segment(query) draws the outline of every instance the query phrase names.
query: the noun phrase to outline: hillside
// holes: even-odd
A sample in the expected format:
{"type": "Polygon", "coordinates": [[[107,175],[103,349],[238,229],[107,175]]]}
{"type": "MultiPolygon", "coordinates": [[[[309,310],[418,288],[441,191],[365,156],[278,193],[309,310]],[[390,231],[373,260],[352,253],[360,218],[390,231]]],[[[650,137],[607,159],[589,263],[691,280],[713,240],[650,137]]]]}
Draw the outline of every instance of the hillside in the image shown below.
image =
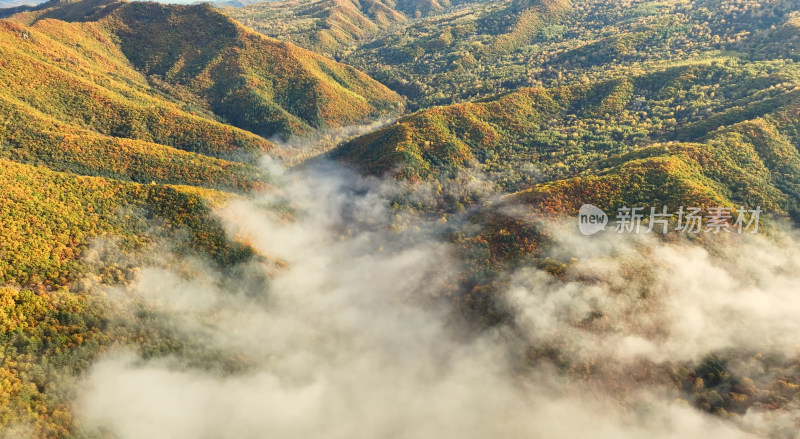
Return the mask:
{"type": "Polygon", "coordinates": [[[434,16],[462,4],[482,3],[478,0],[336,0],[288,0],[276,2],[260,2],[239,7],[223,8],[224,12],[265,35],[292,42],[302,47],[322,53],[331,54],[345,53],[362,43],[389,29],[404,29],[404,24],[421,17],[434,16]]]}
{"type": "Polygon", "coordinates": [[[148,75],[155,75],[170,83],[180,84],[207,101],[212,111],[233,125],[266,137],[310,134],[313,130],[330,129],[370,122],[375,119],[392,114],[400,109],[399,97],[361,72],[295,46],[253,33],[209,6],[167,6],[145,3],[132,3],[119,8],[105,20],[119,38],[121,49],[136,67],[148,75]]]}
{"type": "MultiPolygon", "coordinates": [[[[466,293],[460,301],[476,320],[495,325],[510,318],[503,302],[508,287],[507,271],[532,265],[560,277],[570,269],[570,258],[580,258],[579,251],[551,257],[552,239],[544,224],[547,218],[575,218],[582,204],[594,204],[612,215],[622,206],[667,207],[673,212],[680,206],[712,207],[727,206],[734,212],[759,206],[775,221],[800,220],[800,161],[797,113],[800,109],[800,77],[795,63],[772,60],[713,58],[651,68],[647,73],[637,69],[625,77],[549,87],[522,88],[496,97],[422,110],[402,118],[388,126],[349,141],[329,153],[330,157],[353,165],[365,173],[403,179],[442,195],[432,207],[447,219],[467,211],[469,226],[458,229],[450,236],[468,267],[461,282],[466,293]],[[495,196],[475,193],[463,187],[483,181],[495,188],[495,196]]],[[[400,197],[395,202],[415,209],[430,209],[428,204],[400,197]]]]}
{"type": "Polygon", "coordinates": [[[35,26],[50,19],[82,23],[73,27],[92,27],[114,41],[116,53],[143,75],[152,87],[178,101],[194,102],[227,123],[266,138],[309,134],[318,129],[331,129],[365,123],[398,112],[401,106],[398,96],[360,72],[295,46],[268,38],[249,30],[207,5],[187,6],[83,0],[42,5],[34,11],[15,15],[12,20],[35,26]]]}
{"type": "Polygon", "coordinates": [[[335,53],[395,24],[404,22],[409,19],[401,12],[378,0],[363,1],[345,0],[318,0],[311,2],[299,0],[290,0],[277,2],[263,2],[239,8],[227,8],[222,11],[259,32],[271,37],[292,42],[302,47],[324,53],[335,53]]]}
{"type": "Polygon", "coordinates": [[[70,414],[70,387],[93,359],[113,344],[148,339],[156,352],[163,340],[148,325],[108,328],[129,317],[95,295],[98,289],[130,283],[144,263],[183,264],[183,258],[204,260],[221,272],[253,258],[253,249],[232,240],[211,209],[248,192],[268,190],[271,177],[257,165],[264,153],[286,158],[288,153],[266,138],[312,135],[350,125],[368,123],[399,110],[398,96],[358,71],[292,45],[255,34],[208,6],[179,6],[87,0],[75,2],[56,1],[26,10],[0,21],[0,202],[0,325],[2,329],[0,436],[22,425],[40,437],[65,437],[77,433],[70,414]]]}
{"type": "Polygon", "coordinates": [[[657,2],[642,0],[627,2],[611,2],[596,0],[583,0],[571,2],[485,2],[469,4],[389,30],[360,45],[342,60],[367,73],[409,99],[412,110],[488,97],[523,87],[555,86],[627,76],[676,63],[721,57],[742,57],[749,60],[784,59],[793,60],[792,50],[795,45],[794,23],[799,4],[794,0],[751,3],[735,0],[718,0],[699,2],[657,2]]]}
{"type": "Polygon", "coordinates": [[[385,31],[348,53],[342,60],[359,68],[409,99],[412,110],[488,96],[530,84],[526,66],[538,52],[530,47],[557,46],[569,23],[575,26],[583,26],[589,18],[577,15],[570,1],[521,1],[507,2],[494,1],[466,3],[385,31]]]}
{"type": "MultiPolygon", "coordinates": [[[[709,0],[695,4],[634,2],[627,4],[587,0],[571,2],[493,2],[466,6],[447,13],[413,22],[359,47],[346,60],[363,67],[391,87],[410,98],[412,108],[424,107],[387,127],[348,142],[330,154],[374,175],[394,174],[413,180],[450,180],[471,163],[478,163],[504,191],[531,190],[575,178],[606,178],[608,160],[648,147],[670,144],[680,149],[716,150],[720,144],[734,144],[750,137],[737,131],[748,124],[765,125],[775,144],[798,145],[793,117],[798,104],[798,70],[793,58],[797,2],[767,2],[756,6],[730,0],[709,0]],[[529,25],[533,27],[519,45],[505,45],[529,25]],[[545,25],[530,17],[536,15],[554,18],[545,25]],[[431,108],[427,106],[455,101],[459,103],[431,108]]],[[[777,161],[762,163],[774,176],[755,185],[776,185],[782,188],[764,191],[760,200],[793,212],[797,194],[786,170],[776,171],[777,161]]],[[[741,177],[716,174],[716,193],[740,202],[755,202],[741,194],[741,177]]],[[[676,157],[688,166],[706,168],[717,159],[676,157]]],[[[682,168],[676,162],[666,167],[652,163],[653,170],[682,168]]],[[[731,149],[714,156],[727,158],[731,149]]]]}
{"type": "MultiPolygon", "coordinates": [[[[604,175],[609,172],[607,163],[625,163],[623,157],[633,161],[634,152],[657,148],[656,143],[680,141],[671,148],[697,148],[708,153],[726,144],[745,142],[730,140],[746,127],[759,126],[775,140],[767,144],[791,145],[796,141],[796,124],[788,114],[794,114],[800,101],[800,91],[794,69],[773,71],[770,64],[702,63],[672,68],[631,78],[564,87],[523,89],[494,99],[430,109],[402,118],[392,125],[348,142],[331,153],[333,157],[349,161],[367,172],[378,175],[390,172],[415,180],[450,178],[470,162],[477,162],[509,192],[575,176],[604,175]],[[690,98],[703,90],[715,90],[704,100],[690,98]]],[[[710,164],[722,159],[694,157],[687,160],[707,172],[710,164]]],[[[739,187],[724,192],[739,196],[736,201],[752,203],[768,201],[748,199],[739,187]]],[[[727,186],[740,179],[734,175],[716,175],[719,184],[727,186]]],[[[775,169],[779,162],[771,161],[761,166],[780,175],[792,175],[775,169]]],[[[772,201],[794,199],[798,193],[786,187],[790,194],[777,195],[772,201]]],[[[763,189],[765,184],[780,184],[771,179],[753,184],[763,189]]],[[[607,208],[623,200],[603,199],[607,208]]],[[[712,153],[719,157],[731,157],[732,151],[712,153]]],[[[753,154],[777,154],[760,148],[753,154]]],[[[641,194],[638,202],[653,195],[641,194]]]]}
{"type": "Polygon", "coordinates": [[[250,258],[252,250],[229,240],[217,219],[211,215],[211,204],[230,198],[230,194],[184,186],[142,185],[95,177],[84,177],[0,159],[0,223],[4,224],[0,244],[0,327],[2,344],[0,429],[7,430],[22,423],[42,437],[65,437],[75,431],[69,412],[69,383],[88,366],[89,362],[112,344],[140,337],[144,328],[130,328],[130,332],[109,332],[108,328],[116,312],[90,292],[102,285],[118,285],[132,280],[143,261],[162,258],[152,250],[165,241],[173,242],[177,253],[206,255],[222,267],[250,258]],[[103,251],[116,255],[107,258],[103,251]]]}
{"type": "Polygon", "coordinates": [[[40,3],[35,0],[2,0],[0,3],[0,8],[13,8],[23,6],[30,6],[40,3]]]}
{"type": "Polygon", "coordinates": [[[143,182],[152,181],[234,187],[240,185],[230,177],[238,174],[242,184],[258,175],[255,168],[221,159],[246,159],[274,148],[268,141],[251,133],[221,123],[206,112],[169,98],[151,87],[144,76],[133,68],[101,27],[94,23],[68,23],[51,19],[44,19],[29,27],[6,21],[0,23],[2,62],[0,66],[0,101],[2,124],[2,156],[26,163],[43,163],[56,169],[91,175],[101,175],[143,182]]]}

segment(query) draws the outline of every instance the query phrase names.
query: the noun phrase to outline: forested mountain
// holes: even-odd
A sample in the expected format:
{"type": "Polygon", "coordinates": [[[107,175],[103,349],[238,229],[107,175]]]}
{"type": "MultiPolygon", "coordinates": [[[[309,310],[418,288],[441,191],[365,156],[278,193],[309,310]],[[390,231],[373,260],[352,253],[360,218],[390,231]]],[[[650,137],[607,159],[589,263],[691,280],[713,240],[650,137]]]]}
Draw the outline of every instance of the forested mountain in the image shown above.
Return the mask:
{"type": "Polygon", "coordinates": [[[560,85],[564,83],[600,80],[636,72],[657,70],[682,61],[701,58],[774,59],[793,59],[792,50],[796,45],[793,32],[798,4],[792,0],[758,3],[718,0],[706,2],[661,2],[641,1],[619,2],[586,1],[580,2],[547,2],[518,12],[504,1],[462,6],[444,14],[416,21],[397,31],[381,34],[368,43],[358,46],[345,59],[409,98],[413,109],[491,96],[525,86],[560,85]]]}
{"type": "Polygon", "coordinates": [[[666,204],[750,203],[770,206],[770,210],[797,213],[800,157],[792,146],[798,142],[796,115],[800,104],[800,91],[794,68],[774,68],[771,64],[704,61],[628,78],[550,88],[527,88],[485,101],[459,104],[420,111],[382,129],[349,141],[331,154],[355,164],[370,174],[392,173],[415,180],[452,178],[464,167],[476,161],[507,190],[560,191],[562,185],[583,187],[578,193],[555,193],[554,204],[539,201],[540,207],[573,214],[587,199],[608,209],[659,199],[666,204]],[[687,194],[676,188],[663,192],[670,199],[661,199],[659,184],[666,178],[683,180],[679,185],[695,188],[687,194]],[[629,186],[639,179],[612,179],[614,175],[643,173],[639,186],[629,186]],[[594,190],[588,182],[598,180],[612,184],[603,191],[594,190]],[[707,95],[704,100],[681,97],[707,95]]]}
{"type": "MultiPolygon", "coordinates": [[[[387,175],[436,188],[443,201],[434,205],[446,214],[467,209],[471,227],[450,236],[469,265],[464,280],[467,291],[460,302],[476,319],[495,323],[509,318],[504,298],[509,287],[508,270],[534,265],[558,277],[569,276],[572,262],[564,256],[552,259],[553,238],[540,223],[550,215],[574,218],[583,204],[590,203],[612,213],[625,206],[727,206],[733,212],[766,206],[776,221],[800,218],[798,113],[797,18],[800,3],[793,1],[754,2],[717,0],[708,2],[574,1],[570,4],[542,4],[526,13],[516,13],[504,2],[469,5],[412,22],[401,30],[385,32],[346,55],[345,61],[361,68],[408,98],[411,109],[418,110],[383,128],[350,140],[329,154],[370,174],[387,175]],[[448,193],[451,186],[475,184],[475,169],[507,195],[484,204],[468,191],[448,193]]],[[[727,416],[771,404],[753,394],[743,395],[731,387],[739,378],[728,377],[688,391],[698,407],[727,416]]],[[[563,348],[539,347],[534,357],[565,361],[563,348]]],[[[743,362],[744,352],[728,352],[708,361],[743,362]]],[[[788,357],[776,366],[789,376],[795,376],[788,357]]],[[[709,362],[689,374],[700,377],[709,362]]],[[[765,397],[774,382],[758,390],[765,397]]],[[[581,329],[592,317],[574,325],[581,329]]],[[[581,252],[567,254],[581,260],[581,252]]]]}
{"type": "Polygon", "coordinates": [[[68,401],[44,383],[66,379],[108,344],[130,336],[102,332],[109,319],[84,294],[93,283],[120,283],[131,275],[134,263],[103,260],[98,267],[86,260],[87,251],[99,240],[112,240],[132,261],[145,258],[157,242],[171,241],[175,252],[200,252],[223,266],[248,258],[251,251],[229,240],[209,209],[241,192],[267,189],[269,177],[256,165],[263,153],[286,156],[271,140],[308,135],[351,125],[366,124],[400,110],[402,103],[397,95],[359,71],[290,44],[256,34],[207,5],[183,6],[89,0],[76,2],[51,2],[0,21],[0,180],[1,193],[0,282],[2,286],[2,409],[0,429],[22,421],[44,437],[69,435],[68,401]]]}
{"type": "Polygon", "coordinates": [[[0,8],[11,8],[28,5],[34,5],[40,2],[33,0],[29,1],[23,0],[2,0],[0,3],[0,8]]]}
{"type": "MultiPolygon", "coordinates": [[[[348,141],[329,154],[370,174],[387,175],[446,186],[477,165],[507,194],[504,205],[520,204],[539,212],[575,215],[582,204],[591,203],[611,211],[621,206],[640,205],[766,206],[777,216],[798,218],[800,160],[797,116],[800,103],[800,72],[796,63],[796,22],[800,3],[793,1],[752,2],[714,0],[699,2],[602,1],[489,3],[463,6],[437,16],[414,21],[401,30],[387,32],[356,48],[345,60],[361,67],[408,98],[412,108],[423,108],[383,128],[348,141]],[[549,14],[550,20],[534,21],[529,33],[514,32],[527,15],[516,11],[549,14]],[[506,47],[510,34],[521,37],[506,47]]],[[[476,220],[487,223],[483,239],[493,250],[486,260],[503,261],[538,252],[536,232],[501,214],[496,222],[479,213],[476,220]],[[513,230],[528,238],[512,244],[496,231],[513,230]]],[[[467,198],[449,201],[459,208],[474,201],[467,198]]],[[[493,206],[489,217],[503,210],[493,206]]]]}
{"type": "Polygon", "coordinates": [[[482,0],[443,1],[433,0],[317,0],[313,1],[297,0],[274,2],[260,2],[237,8],[226,8],[224,12],[266,35],[291,41],[303,47],[320,52],[333,54],[345,52],[387,29],[404,30],[404,25],[415,18],[431,16],[461,4],[484,3],[482,0]]]}
{"type": "Polygon", "coordinates": [[[680,197],[681,190],[667,191],[671,203],[694,201],[771,205],[772,210],[797,217],[797,141],[798,71],[795,61],[797,1],[779,1],[758,3],[720,0],[688,3],[624,2],[522,2],[467,5],[437,16],[414,21],[400,31],[389,31],[358,47],[346,60],[362,67],[409,99],[412,108],[453,101],[461,103],[424,109],[399,119],[396,123],[347,142],[330,154],[377,176],[387,173],[409,179],[448,181],[472,163],[478,163],[507,193],[522,190],[536,195],[537,207],[574,214],[585,197],[606,208],[660,197],[656,183],[676,179],[676,187],[693,188],[680,197]],[[549,15],[547,22],[535,20],[526,36],[515,31],[529,14],[549,15]],[[511,35],[521,36],[512,47],[502,43],[511,35]],[[641,179],[624,179],[627,173],[644,174],[641,179]]]}
{"type": "Polygon", "coordinates": [[[58,27],[65,22],[79,22],[65,27],[96,28],[115,41],[115,50],[155,87],[175,99],[198,102],[226,122],[264,137],[306,134],[315,129],[332,128],[368,122],[397,110],[399,102],[396,95],[360,72],[289,44],[279,42],[249,31],[207,5],[189,6],[104,2],[59,3],[17,16],[12,20],[31,25],[34,30],[54,19],[60,24],[49,22],[51,27],[58,27]]]}
{"type": "MultiPolygon", "coordinates": [[[[387,375],[412,397],[389,385],[391,399],[421,401],[426,391],[446,389],[460,398],[480,380],[468,370],[443,384],[435,379],[461,360],[514,359],[508,375],[489,382],[522,389],[543,381],[568,382],[614,406],[638,407],[634,394],[662,394],[705,416],[696,425],[724,426],[765,437],[794,437],[800,401],[800,364],[790,344],[793,325],[769,305],[758,305],[750,329],[785,349],[763,347],[738,332],[719,334],[701,318],[714,306],[698,295],[688,301],[687,320],[703,328],[690,334],[662,330],[676,316],[664,291],[696,291],[705,279],[735,272],[718,284],[737,293],[720,311],[724,323],[754,297],[770,305],[778,297],[794,310],[791,295],[757,296],[764,289],[794,290],[797,259],[773,240],[800,222],[800,4],[799,0],[462,0],[279,0],[232,7],[107,0],[52,0],[41,5],[0,9],[0,338],[0,437],[138,437],[165,432],[158,423],[93,420],[83,399],[100,360],[121,347],[135,353],[132,370],[157,364],[168,377],[162,387],[203,375],[226,394],[207,398],[192,386],[187,392],[212,409],[234,389],[245,394],[267,375],[272,396],[300,387],[298,411],[319,409],[318,429],[346,437],[338,407],[365,415],[365,437],[447,437],[441,420],[471,417],[431,410],[375,412],[386,400],[350,387],[359,382],[383,391],[387,375]],[[588,202],[610,213],[626,206],[692,206],[764,211],[764,238],[754,246],[767,265],[743,269],[732,256],[747,245],[704,235],[684,237],[671,232],[650,241],[579,240],[558,228],[588,202]],[[691,263],[706,269],[687,281],[678,269],[657,271],[642,266],[671,251],[705,255],[691,263]],[[680,336],[699,353],[671,356],[667,341],[680,336]],[[431,370],[400,369],[398,356],[429,359],[431,370]],[[431,321],[403,308],[411,303],[426,310],[453,309],[431,321]],[[526,333],[520,302],[534,302],[533,335],[526,333]],[[186,296],[148,301],[135,294],[172,289],[186,296]],[[496,356],[463,341],[510,346],[496,356]],[[440,329],[468,327],[439,346],[440,329]],[[225,292],[195,309],[194,297],[225,292]],[[649,342],[665,351],[640,356],[649,342]],[[141,279],[155,268],[163,271],[143,285],[141,279]],[[593,356],[599,345],[618,349],[593,356]],[[670,290],[672,276],[685,282],[670,290]]],[[[239,430],[216,429],[217,413],[191,426],[210,436],[328,437],[285,424],[284,399],[263,403],[277,412],[271,424],[239,430]]],[[[482,414],[506,396],[469,399],[482,414]]],[[[454,437],[493,437],[477,426],[454,437]]],[[[656,428],[657,437],[696,437],[656,428]]],[[[524,422],[515,432],[537,431],[524,422]]]]}
{"type": "Polygon", "coordinates": [[[408,18],[401,12],[378,0],[364,1],[338,0],[321,0],[313,1],[291,0],[278,2],[263,2],[239,8],[226,8],[224,12],[260,32],[278,39],[287,40],[306,48],[318,51],[332,53],[351,45],[395,24],[406,22],[408,18]]]}

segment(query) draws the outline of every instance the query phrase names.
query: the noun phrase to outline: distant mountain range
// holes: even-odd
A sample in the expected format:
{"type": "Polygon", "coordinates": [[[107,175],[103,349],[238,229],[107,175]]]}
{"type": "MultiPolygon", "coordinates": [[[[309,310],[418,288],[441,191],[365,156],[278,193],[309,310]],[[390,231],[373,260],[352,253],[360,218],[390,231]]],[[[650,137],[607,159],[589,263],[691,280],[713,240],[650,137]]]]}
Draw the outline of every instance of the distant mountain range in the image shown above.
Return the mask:
{"type": "MultiPolygon", "coordinates": [[[[259,31],[267,35],[290,40],[301,46],[317,51],[331,54],[349,48],[358,42],[367,40],[381,31],[425,17],[432,17],[462,5],[478,5],[495,3],[482,0],[362,0],[284,0],[241,5],[245,7],[225,9],[226,13],[259,31]]],[[[506,8],[517,13],[528,10],[541,10],[551,11],[569,6],[569,0],[527,3],[517,1],[508,3],[506,8]]]]}
{"type": "Polygon", "coordinates": [[[34,0],[29,1],[23,0],[0,0],[0,8],[10,8],[18,6],[27,5],[34,6],[43,2],[34,0]]]}
{"type": "MultiPolygon", "coordinates": [[[[157,3],[172,4],[191,4],[210,3],[218,7],[240,7],[262,2],[265,1],[282,1],[280,0],[226,0],[214,1],[192,0],[158,0],[157,3]]],[[[12,8],[20,6],[36,6],[46,2],[48,0],[0,0],[0,9],[8,8],[12,8]]]]}

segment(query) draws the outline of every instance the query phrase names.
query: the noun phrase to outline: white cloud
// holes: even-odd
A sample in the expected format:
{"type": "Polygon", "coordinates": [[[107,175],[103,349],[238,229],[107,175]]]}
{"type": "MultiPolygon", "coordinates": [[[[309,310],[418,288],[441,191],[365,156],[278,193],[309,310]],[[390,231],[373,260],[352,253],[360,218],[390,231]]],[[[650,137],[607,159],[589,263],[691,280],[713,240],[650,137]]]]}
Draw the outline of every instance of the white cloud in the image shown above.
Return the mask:
{"type": "Polygon", "coordinates": [[[577,361],[604,366],[611,380],[626,381],[630,365],[643,358],[656,362],[679,360],[694,361],[715,350],[728,348],[759,349],[791,353],[800,333],[794,318],[800,306],[793,293],[800,253],[793,242],[780,247],[761,239],[720,247],[735,253],[716,253],[682,244],[665,245],[655,241],[622,241],[611,235],[590,240],[562,232],[556,253],[584,255],[562,281],[530,267],[515,273],[506,297],[516,311],[516,325],[476,333],[463,328],[449,297],[459,276],[449,245],[439,239],[439,223],[405,217],[402,232],[389,226],[398,218],[383,195],[395,190],[379,180],[359,178],[329,164],[283,174],[281,188],[257,200],[233,202],[219,213],[230,230],[273,260],[251,266],[251,272],[273,273],[267,286],[242,290],[242,284],[208,270],[189,279],[164,268],[144,269],[137,284],[120,297],[132,297],[167,313],[180,335],[226,356],[243,358],[247,368],[235,374],[195,367],[177,357],[147,361],[128,351],[110,353],[95,364],[76,403],[79,422],[91,428],[102,428],[121,438],[269,437],[290,438],[451,438],[524,437],[661,438],[750,437],[739,424],[769,432],[788,422],[753,410],[736,423],[702,413],[679,400],[680,394],[670,385],[632,380],[622,392],[599,377],[580,378],[548,366],[531,367],[524,361],[529,346],[553,344],[577,361]],[[296,205],[292,220],[274,209],[285,197],[296,205]],[[287,262],[286,268],[274,269],[274,257],[287,262]]]}

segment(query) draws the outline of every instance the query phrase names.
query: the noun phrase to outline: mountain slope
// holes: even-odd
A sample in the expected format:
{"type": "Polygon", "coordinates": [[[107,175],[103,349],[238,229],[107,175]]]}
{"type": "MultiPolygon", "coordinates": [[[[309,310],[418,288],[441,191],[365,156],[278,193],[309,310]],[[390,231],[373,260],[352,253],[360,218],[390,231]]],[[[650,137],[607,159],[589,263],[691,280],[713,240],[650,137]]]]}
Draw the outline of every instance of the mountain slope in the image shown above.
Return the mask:
{"type": "Polygon", "coordinates": [[[15,436],[15,427],[23,426],[34,437],[70,437],[77,434],[70,412],[69,386],[79,374],[85,371],[91,360],[112,344],[141,336],[134,330],[108,331],[112,319],[125,317],[113,310],[111,305],[90,291],[100,285],[119,285],[130,281],[135,275],[139,261],[167,256],[164,252],[153,252],[159,243],[170,242],[175,253],[201,254],[223,267],[248,259],[252,254],[248,248],[230,241],[219,222],[211,213],[211,204],[229,198],[230,194],[182,186],[145,185],[51,171],[45,167],[25,165],[0,158],[0,222],[4,225],[0,238],[0,327],[3,357],[0,367],[0,430],[15,436]],[[109,249],[115,256],[109,258],[104,249],[109,249]]]}
{"type": "Polygon", "coordinates": [[[370,122],[377,118],[393,114],[401,109],[400,97],[361,72],[295,46],[274,40],[252,32],[208,5],[185,6],[150,3],[85,0],[77,2],[57,2],[44,5],[35,11],[19,14],[11,19],[34,25],[52,19],[81,22],[85,26],[95,26],[114,40],[123,56],[154,85],[177,100],[193,100],[199,102],[224,121],[264,137],[304,135],[319,129],[331,129],[370,122]]]}
{"type": "Polygon", "coordinates": [[[393,8],[385,2],[378,0],[316,0],[312,1],[294,0],[276,2],[262,2],[240,8],[224,8],[225,13],[264,34],[278,39],[290,41],[302,47],[323,53],[334,53],[391,26],[409,20],[403,13],[393,8]]]}
{"type": "Polygon", "coordinates": [[[379,117],[391,114],[399,109],[399,98],[394,93],[353,68],[342,65],[306,50],[253,33],[207,5],[189,6],[167,6],[150,3],[130,3],[116,10],[106,20],[120,39],[121,48],[135,66],[147,74],[162,77],[169,82],[183,85],[208,101],[213,111],[234,125],[263,136],[308,134],[317,129],[335,128],[369,122],[379,117]]]}
{"type": "Polygon", "coordinates": [[[384,31],[347,53],[342,60],[367,72],[373,77],[407,97],[414,109],[468,100],[480,95],[487,96],[514,89],[530,82],[524,66],[533,54],[516,53],[543,41],[557,42],[558,37],[566,28],[565,23],[575,20],[570,1],[537,0],[508,2],[503,1],[471,2],[384,31]]]}
{"type": "Polygon", "coordinates": [[[306,48],[322,53],[345,53],[361,43],[388,29],[402,29],[404,25],[416,19],[437,15],[459,5],[485,3],[480,0],[287,0],[276,2],[262,2],[239,8],[224,8],[225,13],[266,35],[292,42],[306,48]]]}
{"type": "MultiPolygon", "coordinates": [[[[397,123],[352,140],[330,153],[332,157],[353,163],[365,172],[381,175],[390,172],[411,180],[449,179],[471,162],[477,162],[509,192],[528,188],[550,194],[563,207],[547,209],[572,215],[580,205],[578,193],[568,197],[566,192],[551,192],[556,188],[586,188],[600,182],[618,187],[622,198],[604,190],[581,189],[583,197],[607,208],[658,198],[653,192],[653,181],[676,177],[690,184],[706,185],[701,200],[768,205],[776,212],[796,211],[797,196],[795,171],[800,166],[796,152],[787,156],[798,143],[796,123],[793,118],[800,107],[800,86],[793,70],[773,71],[769,64],[752,64],[744,68],[737,64],[703,63],[671,68],[630,78],[564,87],[523,89],[494,99],[429,109],[401,118],[397,123]],[[620,186],[632,182],[620,177],[626,173],[641,174],[646,183],[638,191],[620,186]],[[740,155],[759,162],[758,172],[744,161],[734,164],[740,155]],[[716,90],[704,99],[697,99],[699,90],[716,90]],[[735,172],[753,174],[749,184],[735,172]],[[690,170],[707,180],[692,180],[690,170]],[[792,172],[782,168],[791,163],[792,172]],[[669,146],[654,146],[660,141],[669,146]]],[[[678,202],[683,192],[686,203],[700,200],[675,188],[671,202],[678,202]]],[[[551,205],[541,200],[531,204],[551,205]]]]}
{"type": "Polygon", "coordinates": [[[148,85],[147,80],[132,68],[108,35],[96,23],[70,23],[46,18],[29,27],[6,21],[0,21],[0,53],[2,57],[0,64],[0,126],[2,155],[28,163],[41,162],[61,170],[146,181],[236,186],[223,168],[241,176],[249,174],[251,179],[259,174],[255,168],[218,159],[248,159],[274,148],[268,141],[251,133],[221,123],[206,112],[194,112],[187,105],[168,98],[148,85]]]}
{"type": "MultiPolygon", "coordinates": [[[[222,268],[250,258],[253,251],[228,239],[211,207],[236,195],[214,189],[236,192],[267,188],[262,171],[251,162],[265,152],[282,153],[272,143],[253,133],[225,124],[191,93],[180,87],[149,80],[131,65],[106,25],[96,22],[67,22],[41,15],[58,15],[54,9],[26,13],[0,22],[0,188],[0,286],[0,322],[2,346],[0,373],[0,432],[14,436],[18,424],[42,437],[66,437],[76,434],[69,413],[69,398],[62,388],[87,367],[89,361],[113,343],[125,340],[128,333],[108,334],[109,306],[86,293],[100,284],[117,285],[129,280],[141,260],[173,254],[196,255],[222,268]],[[107,245],[117,249],[118,258],[91,258],[92,253],[107,245]],[[170,250],[154,253],[156,244],[170,250]]],[[[69,15],[75,15],[87,5],[70,4],[69,15]]]]}

